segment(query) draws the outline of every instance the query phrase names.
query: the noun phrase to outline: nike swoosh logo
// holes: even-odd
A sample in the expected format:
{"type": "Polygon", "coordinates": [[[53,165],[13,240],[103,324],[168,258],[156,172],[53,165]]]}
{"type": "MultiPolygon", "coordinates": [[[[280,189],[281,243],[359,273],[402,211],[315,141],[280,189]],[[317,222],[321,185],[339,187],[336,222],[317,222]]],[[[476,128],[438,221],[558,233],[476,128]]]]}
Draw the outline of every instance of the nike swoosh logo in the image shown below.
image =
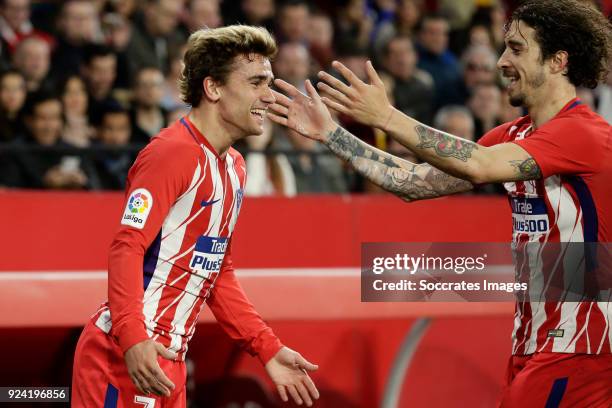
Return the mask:
{"type": "Polygon", "coordinates": [[[220,201],[220,199],[216,199],[218,200],[208,201],[202,200],[201,202],[201,206],[203,207],[212,205],[219,201],[220,201]]]}

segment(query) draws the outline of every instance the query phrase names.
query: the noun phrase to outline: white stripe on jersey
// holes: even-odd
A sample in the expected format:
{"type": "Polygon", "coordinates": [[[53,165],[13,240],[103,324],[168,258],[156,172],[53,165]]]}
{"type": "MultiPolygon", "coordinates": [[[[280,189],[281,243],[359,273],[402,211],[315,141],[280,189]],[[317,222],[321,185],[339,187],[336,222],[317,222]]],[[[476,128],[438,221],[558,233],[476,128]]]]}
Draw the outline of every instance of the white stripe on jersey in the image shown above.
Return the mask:
{"type": "MultiPolygon", "coordinates": [[[[577,270],[584,274],[584,265],[580,265],[583,259],[581,255],[573,256],[567,253],[580,248],[564,244],[568,242],[583,242],[583,231],[581,222],[582,214],[580,208],[576,206],[569,192],[562,183],[560,176],[553,176],[545,179],[545,187],[548,198],[555,215],[555,223],[559,231],[560,240],[563,250],[558,261],[563,261],[564,277],[564,282],[582,282],[574,274],[577,270]]],[[[573,338],[576,333],[577,318],[580,308],[580,304],[570,300],[578,301],[579,299],[568,298],[566,302],[561,302],[560,319],[555,329],[563,329],[564,336],[553,338],[552,352],[575,352],[575,343],[570,344],[569,340],[573,338]]],[[[574,287],[572,293],[582,293],[581,288],[574,287]]]]}
{"type": "MultiPolygon", "coordinates": [[[[176,352],[181,349],[183,337],[186,333],[185,328],[186,321],[197,300],[207,276],[191,273],[188,281],[176,308],[174,316],[171,323],[171,343],[169,349],[176,352]]],[[[221,179],[221,174],[219,170],[216,155],[203,145],[202,147],[210,164],[214,194],[213,199],[218,201],[209,206],[211,213],[207,230],[206,235],[215,236],[219,236],[221,219],[223,214],[224,201],[225,197],[224,180],[221,179]]]]}
{"type": "MultiPolygon", "coordinates": [[[[155,318],[161,296],[173,264],[167,261],[178,253],[182,245],[187,225],[184,221],[189,217],[197,192],[197,188],[190,188],[187,193],[181,196],[176,202],[170,210],[162,226],[160,248],[157,263],[153,275],[145,292],[143,299],[143,312],[148,335],[151,337],[156,324],[155,318]]],[[[206,168],[202,169],[198,162],[190,186],[198,185],[204,177],[206,168]]]]}
{"type": "Polygon", "coordinates": [[[538,236],[534,234],[530,234],[529,239],[529,244],[525,246],[527,253],[529,273],[530,273],[529,284],[529,298],[531,301],[531,294],[534,293],[538,294],[538,298],[531,302],[531,329],[529,337],[525,339],[526,343],[525,353],[530,354],[536,350],[537,344],[537,333],[539,329],[546,320],[545,303],[542,302],[542,298],[546,285],[544,281],[543,266],[541,247],[531,244],[539,241],[538,236]]]}
{"type": "Polygon", "coordinates": [[[612,294],[610,294],[606,302],[597,302],[597,305],[603,314],[605,321],[605,328],[603,332],[602,337],[598,345],[596,353],[600,354],[602,349],[606,340],[608,340],[608,344],[612,344],[612,330],[610,330],[610,322],[608,317],[612,315],[612,294]]]}
{"type": "MultiPolygon", "coordinates": [[[[228,218],[230,221],[229,230],[232,232],[238,217],[239,208],[237,208],[236,193],[240,187],[240,183],[238,175],[235,170],[234,165],[234,160],[232,156],[228,155],[226,159],[228,164],[227,169],[233,193],[232,196],[232,202],[230,208],[231,214],[228,218]]],[[[186,354],[189,341],[193,335],[198,319],[199,315],[204,307],[204,303],[202,303],[193,320],[189,328],[186,332],[186,336],[187,338],[184,345],[186,354]]],[[[209,289],[211,292],[219,275],[216,275],[209,289]]],[[[186,317],[184,325],[185,324],[193,312],[193,306],[189,313],[186,317]]],[[[225,224],[221,229],[222,232],[225,228],[225,224]]]]}

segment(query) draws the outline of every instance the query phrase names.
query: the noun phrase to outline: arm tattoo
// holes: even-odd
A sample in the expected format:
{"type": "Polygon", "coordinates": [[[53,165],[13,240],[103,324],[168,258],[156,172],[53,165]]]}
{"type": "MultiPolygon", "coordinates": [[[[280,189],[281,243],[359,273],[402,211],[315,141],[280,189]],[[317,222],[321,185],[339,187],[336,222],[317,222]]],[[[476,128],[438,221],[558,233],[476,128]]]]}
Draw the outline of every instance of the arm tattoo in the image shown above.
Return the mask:
{"type": "Polygon", "coordinates": [[[542,176],[541,170],[536,162],[532,157],[523,161],[519,160],[515,160],[509,161],[510,165],[514,167],[517,175],[517,180],[532,180],[541,178],[542,176]]]}
{"type": "Polygon", "coordinates": [[[471,156],[472,150],[477,150],[478,146],[476,143],[459,138],[453,136],[422,125],[416,125],[415,129],[421,142],[415,147],[424,149],[429,148],[433,148],[438,156],[445,157],[453,157],[466,162],[471,156]]]}
{"type": "Polygon", "coordinates": [[[474,186],[469,182],[449,175],[425,163],[417,165],[398,158],[364,143],[343,128],[339,127],[329,136],[328,146],[335,154],[352,165],[358,173],[377,185],[407,201],[431,198],[470,190],[474,186]]]}

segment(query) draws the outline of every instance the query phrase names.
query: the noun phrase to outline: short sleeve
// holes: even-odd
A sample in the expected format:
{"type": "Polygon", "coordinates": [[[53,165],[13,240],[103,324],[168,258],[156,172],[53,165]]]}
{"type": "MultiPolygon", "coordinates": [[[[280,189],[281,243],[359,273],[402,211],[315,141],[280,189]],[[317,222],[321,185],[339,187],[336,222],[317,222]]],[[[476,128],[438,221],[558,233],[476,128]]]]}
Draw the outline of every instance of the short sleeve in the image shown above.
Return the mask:
{"type": "Polygon", "coordinates": [[[517,145],[521,146],[536,162],[540,168],[544,178],[557,174],[581,174],[594,172],[601,166],[605,149],[604,140],[600,132],[594,131],[585,126],[574,126],[569,120],[564,120],[554,127],[548,127],[537,129],[524,139],[512,141],[517,145]]]}
{"type": "Polygon", "coordinates": [[[483,135],[477,142],[479,145],[488,147],[505,142],[505,136],[510,125],[511,124],[505,123],[494,128],[488,132],[483,135]]]}

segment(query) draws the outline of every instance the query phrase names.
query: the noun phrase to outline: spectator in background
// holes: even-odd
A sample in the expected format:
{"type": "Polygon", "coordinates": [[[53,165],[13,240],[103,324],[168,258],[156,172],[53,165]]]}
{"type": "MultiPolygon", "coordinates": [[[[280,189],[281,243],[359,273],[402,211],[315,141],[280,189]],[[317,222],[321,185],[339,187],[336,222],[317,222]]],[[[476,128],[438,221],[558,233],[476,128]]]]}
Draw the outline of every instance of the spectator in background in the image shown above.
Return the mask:
{"type": "Polygon", "coordinates": [[[359,49],[368,49],[371,35],[374,26],[374,22],[372,18],[367,12],[365,0],[342,0],[335,2],[337,12],[335,21],[334,34],[335,36],[334,43],[339,46],[345,45],[348,40],[354,44],[353,47],[359,49]]]}
{"type": "Polygon", "coordinates": [[[451,134],[471,141],[475,141],[475,126],[473,117],[469,109],[461,105],[447,105],[439,110],[436,114],[434,119],[433,126],[438,129],[451,134]]]}
{"type": "Polygon", "coordinates": [[[0,143],[10,142],[23,135],[24,131],[21,113],[26,97],[26,89],[25,80],[22,74],[15,70],[10,70],[3,72],[0,76],[0,143]]]}
{"type": "Polygon", "coordinates": [[[112,13],[116,13],[122,16],[126,20],[130,20],[136,12],[137,6],[137,0],[108,0],[106,4],[108,10],[112,13]]]}
{"type": "Polygon", "coordinates": [[[597,113],[603,117],[608,123],[612,124],[612,69],[607,77],[605,82],[599,84],[595,90],[597,113]]]}
{"type": "Polygon", "coordinates": [[[432,76],[435,86],[435,107],[438,108],[447,104],[460,104],[463,102],[461,96],[461,75],[459,63],[454,55],[448,50],[449,32],[449,25],[447,21],[443,16],[435,14],[429,14],[423,16],[417,27],[417,35],[418,67],[427,72],[432,76]]]}
{"type": "Polygon", "coordinates": [[[85,47],[86,45],[94,42],[99,43],[103,41],[100,23],[95,5],[91,1],[81,0],[71,0],[66,2],[62,5],[57,25],[58,29],[58,38],[57,45],[53,54],[53,72],[56,77],[78,74],[85,47]]]}
{"type": "Polygon", "coordinates": [[[61,88],[61,99],[63,107],[65,121],[61,139],[68,144],[77,147],[86,147],[90,145],[93,137],[95,137],[95,129],[90,125],[88,115],[88,97],[85,84],[82,78],[77,75],[70,75],[64,82],[61,88]]]}
{"type": "MultiPolygon", "coordinates": [[[[348,191],[348,186],[344,176],[341,163],[333,156],[319,154],[325,150],[321,145],[309,139],[304,138],[283,127],[273,125],[272,132],[272,143],[274,147],[286,150],[297,150],[302,153],[289,155],[288,159],[294,174],[297,193],[320,193],[343,192],[348,191]]],[[[284,43],[279,46],[277,55],[273,62],[275,73],[277,77],[293,84],[304,93],[304,82],[309,76],[310,57],[306,46],[301,43],[293,43],[284,43]]]]}
{"type": "Polygon", "coordinates": [[[119,13],[107,13],[102,18],[102,27],[104,39],[104,43],[116,54],[116,74],[115,87],[121,89],[129,89],[131,86],[131,82],[129,61],[130,57],[127,53],[127,48],[132,36],[132,25],[131,21],[127,19],[119,13]]]}
{"type": "Polygon", "coordinates": [[[163,95],[164,78],[162,73],[157,67],[145,67],[138,72],[134,84],[132,106],[130,111],[130,115],[133,132],[133,141],[139,143],[148,143],[151,137],[155,136],[162,128],[167,126],[166,116],[168,112],[160,106],[163,95]]]}
{"type": "Polygon", "coordinates": [[[50,89],[52,88],[51,80],[48,76],[50,67],[50,56],[51,51],[49,43],[38,37],[28,37],[19,43],[13,55],[13,66],[22,73],[26,80],[26,87],[29,93],[38,91],[42,87],[50,89]]]}
{"type": "Polygon", "coordinates": [[[277,29],[276,33],[277,41],[281,42],[296,42],[307,43],[308,35],[308,24],[310,16],[310,11],[308,3],[304,0],[289,0],[281,5],[277,17],[277,29]]]}
{"type": "Polygon", "coordinates": [[[468,106],[475,120],[475,132],[477,139],[495,127],[501,124],[500,117],[502,100],[501,99],[501,92],[499,88],[495,83],[477,85],[474,89],[472,94],[468,101],[468,106]]]}
{"type": "Polygon", "coordinates": [[[223,23],[220,12],[219,0],[187,0],[187,10],[185,17],[186,35],[189,35],[197,30],[205,27],[212,28],[220,27],[223,23]]]}
{"type": "Polygon", "coordinates": [[[393,97],[396,107],[407,115],[427,124],[431,123],[433,113],[434,97],[434,87],[432,78],[429,74],[417,68],[417,55],[410,37],[403,35],[399,35],[391,38],[383,49],[383,59],[384,67],[394,80],[393,97]]]}
{"type": "Polygon", "coordinates": [[[166,111],[171,111],[186,106],[180,97],[180,93],[177,85],[181,74],[183,62],[182,61],[187,46],[183,46],[178,49],[171,50],[170,64],[169,69],[165,77],[163,89],[163,95],[160,104],[166,111]]]}
{"type": "Polygon", "coordinates": [[[101,121],[98,125],[97,141],[96,142],[98,146],[112,147],[117,148],[117,151],[105,151],[97,155],[94,161],[95,170],[100,183],[99,188],[105,190],[124,190],[128,172],[135,158],[135,154],[120,149],[127,146],[130,141],[132,131],[129,113],[120,104],[112,103],[102,109],[101,116],[101,121]]]}
{"type": "Polygon", "coordinates": [[[463,53],[461,61],[463,75],[462,90],[462,104],[465,104],[477,85],[486,84],[494,84],[497,80],[497,75],[496,66],[497,58],[490,48],[483,46],[471,46],[463,53]]]}
{"type": "Polygon", "coordinates": [[[35,29],[30,21],[31,9],[31,4],[30,0],[0,0],[0,35],[2,55],[8,63],[8,56],[13,54],[19,44],[23,39],[34,36],[38,37],[50,44],[53,44],[53,38],[44,32],[35,29]]]}
{"type": "MultiPolygon", "coordinates": [[[[369,55],[367,49],[359,47],[351,40],[339,44],[337,48],[337,59],[351,70],[358,77],[362,80],[367,80],[367,73],[365,70],[366,63],[369,59],[369,55]]],[[[338,114],[338,118],[344,128],[362,140],[369,144],[375,144],[375,133],[374,128],[362,125],[362,124],[343,114],[338,114]]],[[[342,76],[336,70],[331,70],[332,74],[343,81],[342,76]]],[[[361,192],[362,189],[360,183],[353,187],[361,192]]]]}
{"type": "Polygon", "coordinates": [[[117,56],[110,48],[100,45],[90,44],[85,50],[81,68],[81,73],[86,83],[89,96],[88,109],[88,114],[89,118],[92,123],[98,123],[99,119],[98,115],[101,108],[110,102],[115,100],[113,93],[113,88],[117,73],[117,56]]]}
{"type": "Polygon", "coordinates": [[[244,24],[254,25],[266,27],[268,29],[273,30],[275,11],[275,5],[274,0],[242,0],[241,5],[242,16],[244,24]]]}
{"type": "Polygon", "coordinates": [[[313,59],[312,62],[316,64],[312,72],[316,72],[328,69],[333,61],[335,52],[333,46],[334,31],[331,19],[328,15],[320,11],[315,11],[310,16],[308,23],[307,40],[309,44],[310,53],[313,59]]]}
{"type": "Polygon", "coordinates": [[[91,170],[88,166],[88,161],[81,158],[67,155],[49,148],[56,148],[66,146],[61,139],[61,132],[63,127],[62,106],[60,99],[50,93],[42,91],[29,95],[24,110],[25,123],[27,131],[23,144],[39,148],[37,150],[15,154],[9,171],[10,177],[9,185],[28,188],[71,189],[83,189],[88,187],[89,177],[85,169],[91,170]]]}
{"type": "Polygon", "coordinates": [[[378,62],[382,62],[384,48],[391,38],[401,35],[412,37],[415,33],[415,28],[422,14],[423,0],[399,0],[397,6],[393,20],[383,22],[379,27],[376,33],[373,44],[375,58],[378,62]]]}
{"type": "Polygon", "coordinates": [[[265,121],[262,135],[249,136],[244,140],[249,149],[248,153],[245,155],[245,159],[248,177],[245,189],[245,194],[251,196],[266,196],[270,195],[287,196],[295,196],[297,190],[295,178],[290,162],[285,155],[280,153],[270,154],[265,154],[264,151],[270,147],[275,148],[273,133],[274,124],[269,121],[265,121]]]}
{"type": "Polygon", "coordinates": [[[164,72],[168,69],[170,49],[181,47],[185,42],[185,37],[177,28],[183,5],[182,0],[145,0],[142,11],[142,15],[137,16],[130,41],[127,47],[126,52],[129,57],[128,62],[129,66],[130,78],[134,79],[138,71],[144,67],[156,67],[164,72]]]}
{"type": "Polygon", "coordinates": [[[286,81],[303,90],[304,80],[309,78],[310,56],[307,48],[301,43],[285,43],[280,46],[276,57],[273,62],[276,75],[286,81]]]}

